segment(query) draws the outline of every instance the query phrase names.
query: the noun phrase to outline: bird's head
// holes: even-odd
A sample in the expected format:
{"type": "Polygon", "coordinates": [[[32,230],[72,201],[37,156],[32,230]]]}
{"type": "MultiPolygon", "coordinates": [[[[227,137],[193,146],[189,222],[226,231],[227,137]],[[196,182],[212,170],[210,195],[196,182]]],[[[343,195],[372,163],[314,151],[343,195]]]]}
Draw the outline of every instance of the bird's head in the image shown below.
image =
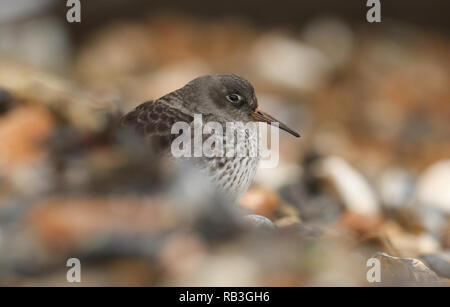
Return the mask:
{"type": "Polygon", "coordinates": [[[216,115],[228,121],[235,121],[248,122],[252,121],[263,122],[270,124],[278,123],[278,127],[297,137],[301,136],[286,125],[258,108],[258,103],[254,88],[250,82],[239,76],[232,74],[224,75],[208,75],[196,78],[190,82],[182,89],[189,98],[197,100],[193,105],[193,101],[189,102],[196,112],[216,115]]]}

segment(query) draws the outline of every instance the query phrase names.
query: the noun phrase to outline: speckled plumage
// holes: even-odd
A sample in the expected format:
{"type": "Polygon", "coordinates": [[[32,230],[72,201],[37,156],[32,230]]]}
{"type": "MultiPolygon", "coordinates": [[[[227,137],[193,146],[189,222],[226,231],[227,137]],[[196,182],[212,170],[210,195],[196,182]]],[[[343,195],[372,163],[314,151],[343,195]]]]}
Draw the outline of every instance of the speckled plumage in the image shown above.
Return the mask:
{"type": "MultiPolygon", "coordinates": [[[[188,123],[193,127],[195,114],[201,114],[203,118],[203,123],[213,121],[222,124],[224,135],[226,122],[241,122],[245,124],[249,122],[255,122],[255,112],[260,116],[265,115],[257,110],[257,99],[252,85],[245,79],[235,75],[207,75],[193,80],[183,87],[158,99],[143,103],[122,118],[122,125],[134,128],[137,132],[150,141],[155,148],[169,155],[172,141],[179,136],[171,133],[171,127],[176,122],[182,121],[188,123]],[[230,95],[238,95],[239,101],[231,100],[230,95]]],[[[224,192],[227,197],[233,201],[237,200],[246,192],[254,177],[259,161],[259,149],[257,156],[209,157],[189,158],[194,164],[210,178],[220,192],[224,192]]],[[[261,142],[254,143],[250,142],[243,146],[255,146],[261,142]]],[[[207,140],[211,135],[203,134],[203,141],[207,140]]],[[[276,121],[272,118],[268,119],[272,121],[262,120],[267,122],[276,121]]],[[[249,138],[248,130],[245,137],[249,138]]]]}

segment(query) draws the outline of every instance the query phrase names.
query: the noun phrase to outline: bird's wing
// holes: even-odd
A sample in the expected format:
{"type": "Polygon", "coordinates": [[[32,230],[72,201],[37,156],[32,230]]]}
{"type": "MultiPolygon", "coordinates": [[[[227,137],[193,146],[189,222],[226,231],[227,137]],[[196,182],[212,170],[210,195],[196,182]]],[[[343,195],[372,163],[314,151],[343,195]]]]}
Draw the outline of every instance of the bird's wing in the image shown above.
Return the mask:
{"type": "Polygon", "coordinates": [[[171,133],[172,125],[176,122],[185,122],[189,124],[193,121],[193,117],[179,110],[169,106],[160,100],[152,100],[144,103],[138,106],[132,111],[123,116],[121,120],[122,126],[132,128],[139,134],[150,140],[153,146],[159,150],[165,150],[169,148],[171,143],[178,135],[171,133]]]}

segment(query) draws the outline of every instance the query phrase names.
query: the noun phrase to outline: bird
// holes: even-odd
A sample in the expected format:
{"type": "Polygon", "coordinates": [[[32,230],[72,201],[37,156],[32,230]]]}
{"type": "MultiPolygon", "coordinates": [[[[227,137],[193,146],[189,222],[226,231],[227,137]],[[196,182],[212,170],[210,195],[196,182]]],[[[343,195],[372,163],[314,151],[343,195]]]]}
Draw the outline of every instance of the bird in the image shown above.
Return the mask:
{"type": "MultiPolygon", "coordinates": [[[[224,74],[220,75],[206,75],[195,78],[184,86],[157,99],[144,102],[122,117],[120,121],[123,127],[130,128],[147,140],[156,150],[163,153],[172,160],[178,159],[170,156],[171,143],[180,135],[172,133],[171,126],[178,122],[184,122],[193,127],[195,116],[200,114],[205,122],[214,121],[226,128],[226,123],[232,122],[251,123],[264,122],[268,124],[275,124],[281,129],[296,137],[300,137],[298,133],[268,114],[258,108],[258,102],[253,85],[243,77],[233,74],[224,74]]],[[[260,158],[259,154],[255,156],[230,156],[222,155],[210,157],[192,157],[188,158],[213,184],[215,188],[231,202],[237,202],[250,186],[257,170],[260,158]]],[[[202,135],[202,140],[207,140],[212,135],[202,135]]],[[[249,134],[246,130],[245,136],[249,139],[249,134]]],[[[250,146],[255,143],[244,143],[250,146]]]]}

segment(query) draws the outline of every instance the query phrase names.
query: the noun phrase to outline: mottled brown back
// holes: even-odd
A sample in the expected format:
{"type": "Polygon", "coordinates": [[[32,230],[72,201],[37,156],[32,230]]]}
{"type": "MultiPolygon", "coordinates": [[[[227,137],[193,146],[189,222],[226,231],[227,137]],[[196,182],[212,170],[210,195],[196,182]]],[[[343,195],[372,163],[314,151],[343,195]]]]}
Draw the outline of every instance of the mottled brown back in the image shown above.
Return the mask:
{"type": "Polygon", "coordinates": [[[190,123],[193,121],[193,117],[178,110],[170,107],[158,100],[154,101],[149,101],[142,104],[137,107],[132,111],[122,117],[121,122],[122,126],[129,127],[135,130],[140,135],[149,140],[156,150],[160,150],[165,151],[169,149],[172,141],[179,135],[177,134],[171,134],[171,128],[174,123],[180,121],[190,123]]]}

